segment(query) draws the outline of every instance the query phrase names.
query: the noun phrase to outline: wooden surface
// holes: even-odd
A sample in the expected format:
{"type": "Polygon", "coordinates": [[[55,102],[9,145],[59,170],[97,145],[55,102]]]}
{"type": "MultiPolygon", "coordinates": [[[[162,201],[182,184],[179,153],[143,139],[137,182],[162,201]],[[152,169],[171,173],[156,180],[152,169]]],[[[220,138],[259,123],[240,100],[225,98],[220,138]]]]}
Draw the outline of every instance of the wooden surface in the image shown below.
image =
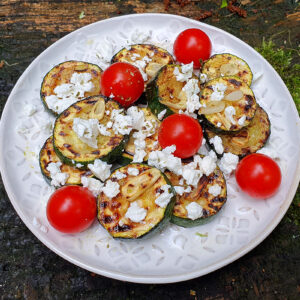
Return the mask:
{"type": "MultiPolygon", "coordinates": [[[[209,275],[182,283],[163,285],[143,285],[121,282],[96,275],[72,265],[56,255],[41,244],[25,226],[13,210],[1,181],[0,188],[0,299],[159,299],[300,299],[299,213],[291,209],[273,233],[259,246],[239,260],[209,275]]],[[[231,9],[220,9],[221,0],[203,1],[138,1],[134,0],[118,1],[78,1],[74,0],[54,1],[16,1],[0,0],[0,63],[0,106],[1,112],[11,90],[18,78],[35,57],[54,42],[71,31],[96,21],[119,15],[150,12],[178,14],[195,19],[201,19],[205,22],[228,31],[254,47],[259,46],[264,38],[272,38],[278,47],[283,46],[297,49],[300,37],[299,28],[299,4],[293,0],[267,0],[261,1],[251,0],[237,1],[231,9]],[[79,19],[80,14],[85,17],[79,19]]]]}

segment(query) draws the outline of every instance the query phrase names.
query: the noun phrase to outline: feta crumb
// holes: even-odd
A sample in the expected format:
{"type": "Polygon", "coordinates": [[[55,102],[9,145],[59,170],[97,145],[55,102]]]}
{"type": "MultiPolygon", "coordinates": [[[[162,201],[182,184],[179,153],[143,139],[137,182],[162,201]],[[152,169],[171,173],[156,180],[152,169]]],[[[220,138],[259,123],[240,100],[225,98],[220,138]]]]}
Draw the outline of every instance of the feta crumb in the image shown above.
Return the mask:
{"type": "Polygon", "coordinates": [[[109,96],[109,98],[114,98],[115,97],[113,93],[112,92],[109,96]]]}
{"type": "Polygon", "coordinates": [[[127,109],[127,115],[131,116],[132,120],[132,125],[133,129],[137,130],[141,130],[144,122],[145,116],[144,117],[144,113],[141,109],[140,111],[137,106],[133,106],[127,109]]]}
{"type": "Polygon", "coordinates": [[[244,114],[242,117],[238,119],[238,124],[241,126],[243,126],[245,122],[246,118],[246,117],[244,114]]]}
{"type": "Polygon", "coordinates": [[[83,187],[87,187],[93,194],[96,198],[99,195],[102,190],[104,184],[100,181],[96,179],[92,178],[87,178],[89,177],[82,176],[81,178],[81,182],[83,186],[83,187]]]}
{"type": "Polygon", "coordinates": [[[101,181],[105,181],[110,175],[111,174],[110,169],[112,165],[108,164],[105,162],[99,159],[94,160],[94,164],[88,164],[88,167],[96,177],[100,179],[101,181]]]}
{"type": "Polygon", "coordinates": [[[234,107],[233,106],[229,106],[225,108],[225,115],[226,117],[232,124],[236,124],[235,120],[233,119],[233,115],[237,114],[236,113],[236,111],[234,107]]]}
{"type": "Polygon", "coordinates": [[[121,134],[123,135],[127,135],[131,132],[132,128],[132,118],[129,116],[123,114],[123,109],[118,109],[120,110],[114,109],[111,114],[111,120],[113,121],[113,125],[112,127],[115,133],[121,134]]]}
{"type": "Polygon", "coordinates": [[[213,92],[210,97],[210,100],[213,101],[219,101],[223,99],[224,97],[224,92],[226,91],[227,87],[227,86],[221,83],[216,83],[216,84],[212,86],[213,92]]]}
{"type": "Polygon", "coordinates": [[[163,193],[162,193],[156,198],[155,203],[162,208],[165,208],[168,204],[173,196],[173,193],[169,193],[169,188],[170,190],[171,186],[166,184],[166,185],[161,186],[160,189],[163,190],[163,193]]]}
{"type": "Polygon", "coordinates": [[[221,186],[217,185],[219,184],[215,184],[209,187],[209,191],[208,192],[214,196],[216,197],[220,195],[221,191],[221,186]]]}
{"type": "Polygon", "coordinates": [[[24,107],[23,112],[25,116],[29,117],[33,115],[37,112],[37,106],[33,104],[26,104],[24,107]]]}
{"type": "Polygon", "coordinates": [[[135,149],[135,153],[133,159],[132,163],[133,162],[134,162],[138,163],[143,162],[144,157],[148,154],[142,149],[135,149]]]}
{"type": "Polygon", "coordinates": [[[158,115],[159,116],[157,116],[159,120],[162,120],[167,111],[166,109],[162,110],[158,115]]]}
{"type": "Polygon", "coordinates": [[[217,157],[216,153],[212,150],[210,150],[208,154],[208,156],[210,156],[214,161],[215,163],[217,161],[217,157]]]}
{"type": "Polygon", "coordinates": [[[120,187],[118,183],[110,180],[106,181],[105,185],[102,190],[107,197],[111,199],[117,196],[118,195],[120,191],[120,187]]]}
{"type": "Polygon", "coordinates": [[[114,173],[113,176],[115,178],[119,180],[120,180],[127,177],[127,175],[119,171],[118,171],[114,173]]]}
{"type": "Polygon", "coordinates": [[[179,181],[179,185],[184,185],[184,178],[181,178],[179,181]]]}
{"type": "Polygon", "coordinates": [[[97,126],[100,134],[104,136],[110,136],[111,134],[107,129],[108,127],[103,124],[98,124],[97,126]]]}
{"type": "Polygon", "coordinates": [[[217,125],[217,127],[221,127],[222,123],[221,125],[221,122],[218,122],[217,125]]]}
{"type": "Polygon", "coordinates": [[[89,119],[87,120],[79,118],[74,118],[72,128],[73,130],[81,141],[85,143],[91,147],[97,149],[98,147],[97,137],[99,133],[98,127],[98,123],[99,123],[97,119],[89,119]]]}
{"type": "Polygon", "coordinates": [[[129,175],[136,176],[139,174],[139,170],[136,168],[129,167],[128,170],[127,169],[129,175]]]}
{"type": "Polygon", "coordinates": [[[203,207],[196,202],[191,202],[185,207],[188,213],[187,217],[190,219],[194,220],[200,218],[203,214],[203,207]]]}
{"type": "Polygon", "coordinates": [[[239,160],[238,156],[233,154],[229,152],[230,153],[225,153],[219,162],[219,166],[223,173],[225,174],[229,174],[234,170],[235,170],[237,165],[239,161],[239,160]]]}
{"type": "Polygon", "coordinates": [[[203,84],[207,82],[208,80],[207,74],[200,73],[199,78],[201,83],[203,84]]]}
{"type": "Polygon", "coordinates": [[[185,193],[190,193],[191,191],[191,187],[189,186],[185,188],[181,186],[174,186],[174,188],[177,194],[179,194],[181,196],[185,193]]]}
{"type": "Polygon", "coordinates": [[[182,89],[185,93],[187,98],[186,107],[186,109],[188,113],[192,113],[196,110],[198,110],[201,106],[199,96],[200,89],[198,85],[198,80],[196,79],[189,79],[185,85],[182,89]]]}
{"type": "Polygon", "coordinates": [[[215,150],[218,154],[222,154],[224,152],[224,148],[222,144],[222,139],[218,136],[216,134],[216,136],[210,139],[209,141],[212,145],[213,144],[215,150]]]}
{"type": "Polygon", "coordinates": [[[51,162],[46,168],[50,173],[51,181],[51,185],[58,187],[64,185],[69,177],[69,175],[70,174],[61,172],[60,168],[62,164],[62,162],[55,162],[57,163],[51,162]]]}
{"type": "Polygon", "coordinates": [[[207,176],[209,176],[215,169],[216,168],[216,164],[214,160],[211,156],[205,156],[202,160],[201,165],[200,167],[203,173],[207,176]]]}
{"type": "Polygon", "coordinates": [[[133,201],[135,202],[131,202],[129,207],[126,212],[125,217],[129,219],[133,222],[139,223],[140,222],[144,220],[147,214],[147,210],[144,208],[139,206],[138,201],[133,201]]]}
{"type": "Polygon", "coordinates": [[[80,163],[77,163],[76,166],[78,168],[82,168],[84,165],[80,163]]]}
{"type": "Polygon", "coordinates": [[[197,170],[196,167],[197,167],[197,163],[193,162],[189,164],[183,166],[182,173],[182,175],[188,185],[197,186],[198,183],[203,174],[204,173],[200,170],[197,170]]]}
{"type": "Polygon", "coordinates": [[[178,67],[175,67],[173,73],[176,77],[176,80],[180,82],[184,82],[189,80],[192,76],[193,72],[193,62],[189,63],[191,64],[182,65],[181,68],[181,73],[178,67]]]}

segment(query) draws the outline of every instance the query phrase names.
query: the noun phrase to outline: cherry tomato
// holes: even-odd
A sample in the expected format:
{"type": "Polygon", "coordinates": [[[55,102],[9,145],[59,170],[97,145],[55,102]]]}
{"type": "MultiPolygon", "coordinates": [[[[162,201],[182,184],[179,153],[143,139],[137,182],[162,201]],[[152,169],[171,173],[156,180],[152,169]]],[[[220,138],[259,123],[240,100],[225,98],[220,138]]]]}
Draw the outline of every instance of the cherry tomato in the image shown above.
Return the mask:
{"type": "Polygon", "coordinates": [[[181,158],[186,158],[190,157],[196,153],[202,144],[203,135],[201,126],[198,121],[189,116],[182,114],[174,114],[164,119],[160,127],[159,132],[158,138],[160,145],[164,148],[168,146],[175,145],[176,149],[174,155],[181,158]]]}
{"type": "Polygon", "coordinates": [[[274,195],[277,191],[280,185],[281,181],[281,173],[280,169],[278,165],[274,160],[267,156],[262,154],[255,153],[247,156],[240,161],[237,167],[235,174],[236,180],[241,189],[246,193],[255,198],[259,198],[261,199],[270,197],[274,195]]]}
{"type": "Polygon", "coordinates": [[[200,68],[202,63],[200,62],[207,60],[210,56],[212,47],[211,42],[208,36],[201,29],[192,28],[183,31],[178,35],[174,43],[173,49],[176,59],[180,62],[186,64],[193,62],[194,64],[194,68],[200,68]]]}
{"type": "Polygon", "coordinates": [[[57,230],[64,233],[77,233],[82,231],[88,228],[93,222],[96,216],[97,207],[96,206],[96,199],[92,193],[86,188],[79,186],[65,186],[58,189],[53,193],[49,199],[47,206],[47,217],[50,224],[57,230]]]}
{"type": "Polygon", "coordinates": [[[144,90],[144,81],[142,76],[138,68],[128,63],[122,62],[118,62],[111,65],[102,73],[100,85],[101,85],[101,93],[105,96],[109,97],[112,96],[114,100],[120,103],[122,106],[127,107],[137,100],[140,97],[144,90]]]}

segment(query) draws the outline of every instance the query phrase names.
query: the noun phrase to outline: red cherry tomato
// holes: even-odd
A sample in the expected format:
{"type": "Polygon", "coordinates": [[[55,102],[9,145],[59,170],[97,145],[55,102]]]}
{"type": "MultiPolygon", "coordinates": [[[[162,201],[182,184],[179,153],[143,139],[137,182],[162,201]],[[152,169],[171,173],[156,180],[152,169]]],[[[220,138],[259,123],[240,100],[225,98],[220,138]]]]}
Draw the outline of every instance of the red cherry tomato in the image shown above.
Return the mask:
{"type": "Polygon", "coordinates": [[[194,68],[201,68],[201,61],[205,61],[209,58],[211,54],[211,50],[212,46],[209,37],[201,29],[192,28],[183,31],[178,35],[174,43],[173,49],[176,59],[180,62],[185,64],[189,63],[194,62],[194,68]]]}
{"type": "Polygon", "coordinates": [[[190,157],[196,153],[202,144],[203,135],[201,126],[198,121],[189,116],[182,114],[174,114],[164,119],[160,127],[159,132],[158,138],[160,145],[164,148],[168,146],[175,145],[176,149],[174,155],[181,158],[186,158],[190,157]]]}
{"type": "Polygon", "coordinates": [[[277,191],[280,185],[281,181],[281,173],[280,169],[278,165],[274,160],[267,156],[262,154],[254,153],[243,158],[239,163],[236,170],[235,174],[236,180],[241,189],[246,193],[255,198],[259,198],[261,199],[270,197],[274,195],[277,191]]]}
{"type": "Polygon", "coordinates": [[[57,230],[64,233],[77,233],[82,231],[86,229],[91,225],[94,220],[96,216],[97,209],[96,204],[96,199],[90,191],[86,188],[79,186],[65,186],[56,190],[49,199],[47,206],[47,217],[50,224],[57,230]]]}
{"type": "Polygon", "coordinates": [[[109,97],[113,94],[113,99],[120,103],[122,106],[127,107],[137,100],[140,97],[144,90],[144,81],[142,76],[138,68],[128,63],[118,62],[111,65],[102,73],[100,85],[101,85],[101,93],[105,96],[109,97]]]}

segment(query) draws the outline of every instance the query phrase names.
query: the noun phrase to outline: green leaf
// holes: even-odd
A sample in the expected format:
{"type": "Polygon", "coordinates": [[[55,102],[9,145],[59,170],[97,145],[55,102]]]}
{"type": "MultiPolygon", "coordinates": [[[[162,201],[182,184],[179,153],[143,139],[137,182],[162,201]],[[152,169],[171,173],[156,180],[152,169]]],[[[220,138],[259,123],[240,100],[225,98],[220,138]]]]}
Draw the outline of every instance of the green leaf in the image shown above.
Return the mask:
{"type": "Polygon", "coordinates": [[[227,0],[222,0],[222,2],[220,8],[223,8],[228,6],[227,0]]]}
{"type": "Polygon", "coordinates": [[[201,237],[208,237],[208,234],[202,234],[198,232],[196,232],[196,236],[197,235],[201,237]]]}
{"type": "Polygon", "coordinates": [[[82,10],[79,16],[79,19],[83,19],[85,16],[85,12],[83,11],[82,10]]]}

